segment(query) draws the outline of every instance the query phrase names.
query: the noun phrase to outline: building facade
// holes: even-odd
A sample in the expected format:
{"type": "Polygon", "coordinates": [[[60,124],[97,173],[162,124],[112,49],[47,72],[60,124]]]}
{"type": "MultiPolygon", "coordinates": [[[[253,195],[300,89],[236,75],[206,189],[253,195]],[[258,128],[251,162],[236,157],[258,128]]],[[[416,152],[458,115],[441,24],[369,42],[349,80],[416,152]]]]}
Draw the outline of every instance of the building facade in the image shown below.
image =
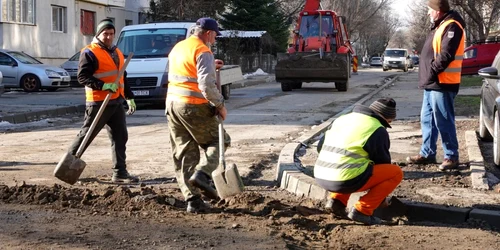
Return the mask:
{"type": "Polygon", "coordinates": [[[96,31],[96,27],[99,21],[105,18],[111,18],[115,22],[117,37],[123,26],[141,23],[140,17],[149,5],[149,0],[0,0],[0,48],[23,51],[45,63],[59,65],[92,41],[96,31]]]}

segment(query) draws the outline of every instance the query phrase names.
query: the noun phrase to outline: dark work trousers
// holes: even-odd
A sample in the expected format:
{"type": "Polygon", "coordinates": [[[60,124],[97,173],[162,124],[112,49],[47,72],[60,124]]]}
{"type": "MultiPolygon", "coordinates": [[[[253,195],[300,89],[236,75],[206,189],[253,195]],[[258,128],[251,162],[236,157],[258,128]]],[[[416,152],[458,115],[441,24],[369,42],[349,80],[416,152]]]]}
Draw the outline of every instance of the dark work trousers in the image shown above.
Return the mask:
{"type": "MultiPolygon", "coordinates": [[[[122,103],[115,103],[107,105],[94,130],[85,147],[84,152],[103,127],[106,125],[108,136],[111,141],[113,168],[114,172],[118,174],[126,173],[126,145],[128,138],[128,133],[126,123],[125,110],[122,103]]],[[[85,113],[83,126],[75,139],[69,149],[69,154],[76,155],[78,149],[98,112],[100,105],[94,105],[92,106],[87,106],[85,113]]]]}

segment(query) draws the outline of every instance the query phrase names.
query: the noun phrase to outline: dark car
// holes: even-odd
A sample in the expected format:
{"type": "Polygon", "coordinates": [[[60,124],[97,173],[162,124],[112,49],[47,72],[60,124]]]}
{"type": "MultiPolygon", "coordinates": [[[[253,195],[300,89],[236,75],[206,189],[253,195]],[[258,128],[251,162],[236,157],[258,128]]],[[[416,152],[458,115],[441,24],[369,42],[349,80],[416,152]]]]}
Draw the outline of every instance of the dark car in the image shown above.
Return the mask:
{"type": "Polygon", "coordinates": [[[417,56],[411,56],[411,61],[412,61],[414,66],[419,65],[419,57],[417,56]]]}
{"type": "Polygon", "coordinates": [[[482,68],[478,72],[479,75],[484,78],[481,93],[481,98],[479,116],[479,137],[484,140],[490,141],[493,140],[494,145],[493,150],[494,162],[498,167],[500,164],[500,111],[499,112],[500,104],[500,91],[499,87],[500,83],[500,78],[499,74],[500,68],[500,50],[496,55],[491,67],[482,68]]]}

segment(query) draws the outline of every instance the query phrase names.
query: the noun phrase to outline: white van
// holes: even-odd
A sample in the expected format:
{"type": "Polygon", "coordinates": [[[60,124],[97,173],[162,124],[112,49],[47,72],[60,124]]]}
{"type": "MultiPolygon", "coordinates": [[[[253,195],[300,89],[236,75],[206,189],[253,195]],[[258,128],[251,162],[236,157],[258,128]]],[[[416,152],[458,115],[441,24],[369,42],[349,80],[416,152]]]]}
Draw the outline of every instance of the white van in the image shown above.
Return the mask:
{"type": "Polygon", "coordinates": [[[401,69],[405,72],[407,72],[409,67],[410,67],[410,57],[408,53],[408,50],[399,48],[388,48],[384,51],[383,58],[383,71],[386,71],[390,69],[401,69]]]}
{"type": "MultiPolygon", "coordinates": [[[[188,36],[189,28],[196,24],[193,22],[168,22],[164,23],[156,23],[125,26],[120,33],[117,42],[117,46],[123,53],[126,58],[130,52],[134,53],[133,57],[126,69],[127,73],[127,81],[134,93],[136,102],[158,103],[163,104],[165,100],[168,86],[168,55],[176,43],[184,39],[188,36]]],[[[236,81],[243,79],[240,66],[228,65],[222,68],[220,75],[223,95],[227,100],[229,96],[230,83],[236,81]],[[232,77],[224,76],[231,72],[232,77]]]]}

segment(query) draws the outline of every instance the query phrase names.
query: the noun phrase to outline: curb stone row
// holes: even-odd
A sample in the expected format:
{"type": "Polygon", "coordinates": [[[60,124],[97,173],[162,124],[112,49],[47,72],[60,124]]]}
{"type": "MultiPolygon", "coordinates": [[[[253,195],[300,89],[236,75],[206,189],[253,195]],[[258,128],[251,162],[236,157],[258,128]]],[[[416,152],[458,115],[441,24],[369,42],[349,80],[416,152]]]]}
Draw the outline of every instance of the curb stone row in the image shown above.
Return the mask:
{"type": "MultiPolygon", "coordinates": [[[[294,142],[286,144],[279,155],[275,179],[282,189],[286,190],[300,197],[305,197],[317,200],[325,200],[328,196],[328,192],[317,184],[313,177],[303,173],[301,163],[296,161],[296,154],[302,146],[307,145],[315,141],[318,136],[326,131],[331,123],[340,116],[351,111],[354,105],[362,104],[380,92],[393,84],[399,77],[395,78],[381,86],[376,90],[321,124],[313,127],[312,129],[303,135],[294,142]]],[[[401,204],[382,209],[376,209],[375,215],[387,220],[404,215],[411,221],[429,221],[453,224],[466,223],[469,219],[484,221],[490,225],[495,227],[500,228],[500,211],[470,208],[462,208],[440,205],[415,202],[404,200],[400,201],[394,197],[391,200],[392,204],[397,203],[401,204]]],[[[472,185],[474,189],[483,190],[489,190],[488,180],[484,166],[484,161],[480,151],[475,131],[466,131],[466,142],[470,163],[472,185]]]]}

